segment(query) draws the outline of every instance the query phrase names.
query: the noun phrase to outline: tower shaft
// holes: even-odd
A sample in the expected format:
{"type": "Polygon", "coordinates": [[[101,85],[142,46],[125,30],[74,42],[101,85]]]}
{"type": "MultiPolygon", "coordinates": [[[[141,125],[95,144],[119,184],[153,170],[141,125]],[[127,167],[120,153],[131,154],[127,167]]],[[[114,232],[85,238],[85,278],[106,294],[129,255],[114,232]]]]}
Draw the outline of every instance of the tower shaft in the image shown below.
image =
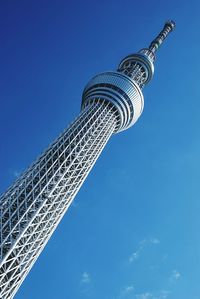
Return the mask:
{"type": "Polygon", "coordinates": [[[2,197],[1,202],[1,230],[0,255],[1,259],[0,270],[0,298],[6,299],[12,298],[33,264],[42,250],[66,211],[88,174],[114,130],[116,126],[116,114],[110,103],[97,100],[91,105],[86,107],[74,122],[24,174],[2,197]]]}

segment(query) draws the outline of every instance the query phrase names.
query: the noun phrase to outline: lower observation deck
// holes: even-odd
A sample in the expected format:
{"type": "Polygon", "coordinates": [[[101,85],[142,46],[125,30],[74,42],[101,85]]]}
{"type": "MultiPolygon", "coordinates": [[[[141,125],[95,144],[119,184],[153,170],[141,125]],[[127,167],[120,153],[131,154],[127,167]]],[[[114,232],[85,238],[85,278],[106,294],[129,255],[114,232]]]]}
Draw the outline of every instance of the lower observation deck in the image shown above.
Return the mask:
{"type": "Polygon", "coordinates": [[[116,127],[115,132],[119,132],[129,128],[135,123],[141,114],[143,110],[144,105],[144,101],[142,93],[140,87],[129,77],[125,75],[118,72],[107,72],[98,75],[92,78],[86,86],[83,93],[82,107],[83,109],[88,105],[92,103],[94,99],[99,98],[103,101],[108,101],[116,108],[118,117],[118,126],[116,127]]]}

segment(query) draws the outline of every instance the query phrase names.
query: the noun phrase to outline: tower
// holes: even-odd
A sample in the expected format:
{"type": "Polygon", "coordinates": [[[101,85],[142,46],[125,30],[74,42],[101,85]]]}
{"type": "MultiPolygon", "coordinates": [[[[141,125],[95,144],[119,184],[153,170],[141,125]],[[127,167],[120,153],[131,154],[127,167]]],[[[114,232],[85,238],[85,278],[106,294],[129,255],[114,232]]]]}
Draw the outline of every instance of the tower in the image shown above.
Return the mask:
{"type": "Polygon", "coordinates": [[[168,21],[160,33],[152,42],[149,47],[141,50],[124,58],[120,63],[117,71],[99,74],[90,80],[83,92],[81,111],[80,115],[18,179],[1,197],[0,202],[1,223],[0,238],[0,299],[11,299],[28,273],[59,223],[88,174],[112,134],[126,130],[134,124],[142,113],[144,103],[142,89],[153,77],[155,53],[170,31],[174,29],[175,25],[174,21],[168,21]]]}

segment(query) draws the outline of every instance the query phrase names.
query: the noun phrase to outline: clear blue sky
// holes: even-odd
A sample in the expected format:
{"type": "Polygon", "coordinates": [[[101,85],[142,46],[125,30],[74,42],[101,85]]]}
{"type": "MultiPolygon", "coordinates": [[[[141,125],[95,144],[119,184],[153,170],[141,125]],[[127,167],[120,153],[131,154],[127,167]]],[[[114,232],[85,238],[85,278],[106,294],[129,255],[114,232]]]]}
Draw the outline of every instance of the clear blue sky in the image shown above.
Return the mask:
{"type": "Polygon", "coordinates": [[[82,90],[89,79],[97,73],[109,70],[115,70],[119,62],[123,57],[148,45],[160,30],[167,19],[173,18],[178,26],[165,42],[157,55],[155,66],[155,75],[151,83],[144,90],[145,108],[141,117],[133,128],[112,137],[63,220],[26,279],[15,299],[183,299],[200,299],[200,239],[199,235],[200,223],[200,140],[199,136],[200,118],[200,96],[199,77],[200,61],[199,16],[200,6],[199,1],[161,1],[157,0],[145,1],[126,0],[100,1],[38,1],[7,1],[0,3],[0,35],[1,39],[0,54],[0,139],[0,191],[3,192],[12,182],[53,140],[79,112],[82,90]]]}

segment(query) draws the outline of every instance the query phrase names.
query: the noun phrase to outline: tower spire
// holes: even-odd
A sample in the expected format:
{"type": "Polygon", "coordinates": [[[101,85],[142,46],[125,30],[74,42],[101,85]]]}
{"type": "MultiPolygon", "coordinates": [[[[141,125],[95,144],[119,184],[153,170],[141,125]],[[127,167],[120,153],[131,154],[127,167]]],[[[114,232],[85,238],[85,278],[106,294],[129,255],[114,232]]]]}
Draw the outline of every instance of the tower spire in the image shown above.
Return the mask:
{"type": "Polygon", "coordinates": [[[156,52],[168,35],[175,27],[175,22],[170,20],[166,22],[162,30],[154,40],[153,40],[148,48],[141,49],[138,53],[135,53],[125,57],[120,63],[118,69],[119,72],[124,74],[130,77],[134,82],[138,84],[140,88],[142,88],[152,79],[154,71],[155,52],[156,52]]]}
{"type": "Polygon", "coordinates": [[[171,20],[170,20],[166,22],[163,28],[156,38],[152,41],[149,47],[149,51],[150,50],[154,53],[156,52],[168,35],[173,29],[174,31],[175,26],[175,22],[171,20]]]}

